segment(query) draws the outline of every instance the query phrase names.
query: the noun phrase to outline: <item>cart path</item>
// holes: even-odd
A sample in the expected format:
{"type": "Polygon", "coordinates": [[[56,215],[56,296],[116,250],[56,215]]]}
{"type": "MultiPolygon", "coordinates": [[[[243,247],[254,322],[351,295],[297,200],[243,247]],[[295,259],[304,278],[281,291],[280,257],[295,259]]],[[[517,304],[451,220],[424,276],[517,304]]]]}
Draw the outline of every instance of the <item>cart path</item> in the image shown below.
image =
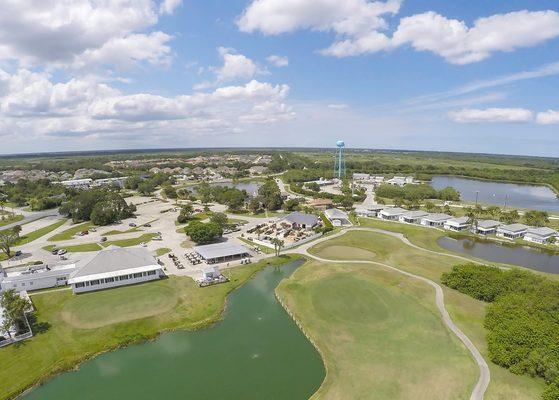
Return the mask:
{"type": "Polygon", "coordinates": [[[371,264],[380,266],[426,283],[435,289],[435,295],[436,305],[441,315],[443,321],[453,334],[455,334],[471,353],[479,369],[479,375],[478,380],[470,396],[470,400],[483,400],[486,391],[490,381],[490,371],[487,363],[477,348],[469,338],[454,323],[447,310],[444,303],[444,293],[441,286],[437,283],[427,278],[405,271],[384,263],[374,261],[354,260],[334,260],[322,258],[309,253],[308,249],[318,243],[341,236],[348,232],[353,230],[368,231],[390,235],[398,238],[408,245],[419,250],[441,255],[453,257],[468,261],[472,260],[459,256],[425,249],[410,242],[403,234],[372,228],[349,228],[330,236],[326,236],[315,241],[307,243],[300,247],[286,252],[294,252],[303,254],[308,257],[322,262],[333,263],[362,264],[371,264]]]}

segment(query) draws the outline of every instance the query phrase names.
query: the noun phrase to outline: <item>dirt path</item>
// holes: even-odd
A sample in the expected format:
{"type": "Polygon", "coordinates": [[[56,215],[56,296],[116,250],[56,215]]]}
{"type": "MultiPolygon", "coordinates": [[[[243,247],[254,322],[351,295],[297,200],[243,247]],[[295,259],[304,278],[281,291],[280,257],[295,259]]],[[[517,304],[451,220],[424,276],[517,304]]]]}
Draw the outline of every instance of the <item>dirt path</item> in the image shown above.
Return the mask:
{"type": "Polygon", "coordinates": [[[352,260],[332,260],[319,257],[309,253],[308,249],[318,243],[341,236],[348,232],[353,230],[368,231],[389,235],[398,238],[407,245],[419,250],[440,255],[453,257],[468,261],[472,261],[464,257],[435,251],[422,248],[410,242],[403,234],[371,228],[349,228],[333,235],[324,237],[320,239],[306,244],[298,248],[286,252],[300,253],[310,258],[323,262],[336,263],[371,264],[380,266],[426,283],[435,289],[435,295],[436,305],[440,313],[444,323],[459,339],[471,353],[479,369],[479,378],[470,396],[470,400],[482,400],[489,384],[490,380],[490,373],[489,368],[485,360],[477,348],[469,338],[456,326],[445,307],[444,300],[444,292],[439,284],[427,278],[405,271],[384,263],[374,261],[352,260]]]}

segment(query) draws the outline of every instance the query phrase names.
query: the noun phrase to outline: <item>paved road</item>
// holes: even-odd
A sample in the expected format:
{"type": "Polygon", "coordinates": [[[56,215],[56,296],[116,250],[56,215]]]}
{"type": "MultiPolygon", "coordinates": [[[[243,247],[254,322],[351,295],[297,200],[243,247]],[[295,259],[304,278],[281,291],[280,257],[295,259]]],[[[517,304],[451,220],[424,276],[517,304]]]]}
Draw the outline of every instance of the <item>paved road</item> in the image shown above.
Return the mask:
{"type": "Polygon", "coordinates": [[[378,265],[415,279],[425,282],[435,289],[435,295],[436,305],[446,326],[461,340],[472,355],[479,369],[479,378],[470,396],[470,400],[483,400],[486,391],[490,381],[490,373],[489,368],[485,360],[477,348],[469,338],[456,326],[445,307],[444,300],[444,293],[440,285],[430,279],[405,271],[384,263],[372,261],[352,260],[334,260],[326,259],[310,254],[308,249],[320,242],[341,236],[349,231],[354,230],[372,231],[378,233],[387,234],[398,238],[408,245],[419,250],[437,254],[466,259],[462,257],[425,249],[413,244],[402,235],[394,232],[371,228],[350,228],[330,236],[326,236],[317,240],[303,245],[298,248],[286,251],[300,253],[310,258],[323,262],[342,263],[369,264],[378,265]]]}
{"type": "Polygon", "coordinates": [[[49,216],[58,216],[59,214],[57,209],[52,210],[48,210],[28,213],[28,212],[23,213],[24,217],[22,220],[9,224],[5,225],[0,228],[1,230],[10,229],[18,225],[23,225],[37,220],[49,216]]]}

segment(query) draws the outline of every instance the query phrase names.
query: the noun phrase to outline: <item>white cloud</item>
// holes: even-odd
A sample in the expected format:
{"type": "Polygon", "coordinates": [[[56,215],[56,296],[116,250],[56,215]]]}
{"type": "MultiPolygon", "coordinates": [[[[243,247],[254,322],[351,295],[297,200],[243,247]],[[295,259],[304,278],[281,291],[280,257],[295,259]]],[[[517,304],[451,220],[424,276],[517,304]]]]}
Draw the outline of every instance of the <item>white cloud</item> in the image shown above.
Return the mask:
{"type": "Polygon", "coordinates": [[[213,70],[216,75],[218,82],[225,82],[239,80],[247,80],[253,78],[258,73],[262,72],[252,60],[241,54],[237,54],[234,49],[222,47],[219,47],[218,51],[223,61],[223,65],[221,67],[213,68],[213,70]]]}
{"type": "Polygon", "coordinates": [[[496,52],[508,52],[525,47],[530,47],[559,36],[559,13],[551,10],[533,12],[525,10],[480,18],[469,28],[465,22],[455,19],[450,19],[431,11],[402,18],[392,35],[382,32],[388,29],[386,18],[399,12],[401,1],[397,0],[380,1],[352,0],[341,1],[333,0],[254,0],[237,20],[237,24],[240,30],[246,32],[259,31],[267,35],[276,35],[304,29],[336,33],[336,41],[327,48],[320,51],[322,54],[339,57],[344,57],[390,50],[409,44],[417,51],[430,51],[455,64],[466,64],[484,60],[496,52]]]}
{"type": "Polygon", "coordinates": [[[266,59],[269,63],[276,67],[285,67],[289,65],[289,61],[287,56],[273,55],[269,55],[266,59]]]}
{"type": "Polygon", "coordinates": [[[98,60],[105,65],[120,65],[126,59],[128,65],[131,60],[160,63],[162,55],[169,54],[166,42],[171,38],[160,31],[147,34],[141,33],[158,22],[157,5],[154,0],[128,0],[108,1],[86,0],[6,0],[2,4],[0,15],[0,60],[16,61],[22,66],[78,67],[83,68],[90,66],[86,62],[98,60]]]}
{"type": "Polygon", "coordinates": [[[460,123],[496,122],[508,122],[512,123],[529,122],[533,120],[533,114],[530,110],[519,108],[488,108],[486,109],[464,109],[457,111],[453,111],[448,114],[451,120],[460,123]]]}
{"type": "Polygon", "coordinates": [[[559,111],[551,110],[547,110],[549,111],[538,113],[536,117],[536,123],[544,125],[559,124],[559,111]]]}
{"type": "Polygon", "coordinates": [[[93,137],[97,135],[113,135],[120,138],[136,136],[141,137],[148,132],[157,135],[170,135],[175,138],[187,135],[229,133],[241,131],[251,124],[271,123],[293,118],[294,112],[285,101],[290,90],[287,85],[274,85],[253,80],[244,85],[220,87],[209,93],[199,93],[167,97],[146,93],[126,94],[104,83],[100,83],[93,79],[75,79],[61,83],[53,83],[47,73],[37,73],[22,69],[12,75],[0,69],[0,136],[23,134],[28,138],[48,135],[80,137],[93,137]]]}
{"type": "Polygon", "coordinates": [[[162,14],[173,14],[173,13],[177,7],[178,7],[182,4],[182,0],[163,0],[160,5],[159,8],[159,12],[162,14]]]}
{"type": "Polygon", "coordinates": [[[328,108],[339,110],[346,109],[350,107],[346,104],[328,104],[328,108]]]}

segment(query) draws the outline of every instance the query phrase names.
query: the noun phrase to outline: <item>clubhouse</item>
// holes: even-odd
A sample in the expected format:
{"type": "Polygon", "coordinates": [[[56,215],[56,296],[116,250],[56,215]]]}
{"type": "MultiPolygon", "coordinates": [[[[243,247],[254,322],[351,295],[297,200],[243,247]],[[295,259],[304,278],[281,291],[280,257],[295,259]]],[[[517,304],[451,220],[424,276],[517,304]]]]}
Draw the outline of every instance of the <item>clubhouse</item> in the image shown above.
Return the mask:
{"type": "Polygon", "coordinates": [[[121,248],[112,246],[100,251],[92,257],[81,260],[77,264],[77,270],[71,274],[68,282],[71,286],[74,293],[80,293],[105,289],[160,279],[165,276],[162,266],[158,264],[154,257],[144,248],[139,247],[121,248]]]}

